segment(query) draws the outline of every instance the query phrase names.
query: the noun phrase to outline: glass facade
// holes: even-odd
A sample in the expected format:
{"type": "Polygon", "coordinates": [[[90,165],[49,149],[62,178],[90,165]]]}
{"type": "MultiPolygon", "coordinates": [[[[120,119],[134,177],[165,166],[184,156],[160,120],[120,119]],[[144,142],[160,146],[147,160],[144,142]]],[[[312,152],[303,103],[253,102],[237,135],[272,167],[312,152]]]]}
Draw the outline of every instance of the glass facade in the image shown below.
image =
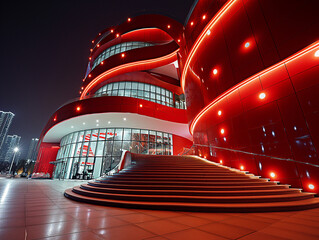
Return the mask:
{"type": "Polygon", "coordinates": [[[116,128],[108,128],[110,129],[101,128],[75,132],[67,135],[62,138],[59,151],[57,155],[54,178],[65,179],[90,179],[98,177],[114,168],[120,161],[122,150],[128,150],[133,153],[160,155],[173,155],[173,150],[172,135],[167,133],[142,129],[116,128]]]}
{"type": "Polygon", "coordinates": [[[143,99],[154,102],[171,107],[174,107],[173,93],[163,88],[153,85],[145,83],[124,81],[120,82],[110,83],[106,85],[99,89],[95,92],[95,96],[99,97],[100,96],[121,96],[137,98],[143,99]]]}
{"type": "Polygon", "coordinates": [[[112,46],[104,51],[94,60],[93,65],[91,70],[92,70],[103,61],[108,58],[116,54],[117,54],[134,49],[146,47],[151,46],[155,45],[154,44],[143,42],[139,42],[135,41],[137,42],[126,42],[122,43],[112,46]]]}

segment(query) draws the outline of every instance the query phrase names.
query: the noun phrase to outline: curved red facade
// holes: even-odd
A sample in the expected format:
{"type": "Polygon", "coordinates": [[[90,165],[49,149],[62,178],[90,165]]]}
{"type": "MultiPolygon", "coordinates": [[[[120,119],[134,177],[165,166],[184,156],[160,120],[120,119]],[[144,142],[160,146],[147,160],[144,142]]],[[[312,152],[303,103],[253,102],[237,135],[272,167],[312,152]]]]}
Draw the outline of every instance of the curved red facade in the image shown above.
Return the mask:
{"type": "MultiPolygon", "coordinates": [[[[199,0],[191,12],[185,26],[169,18],[158,15],[145,15],[130,19],[118,26],[108,28],[98,34],[92,42],[92,47],[89,58],[89,67],[80,89],[80,99],[64,106],[54,113],[42,133],[42,139],[56,125],[74,118],[91,114],[114,113],[129,113],[146,116],[173,123],[187,124],[195,145],[197,154],[210,160],[299,187],[318,193],[319,181],[318,175],[319,171],[318,153],[319,149],[319,101],[316,95],[319,91],[319,46],[318,19],[314,3],[305,1],[241,0],[217,1],[199,0]],[[168,90],[174,94],[174,101],[185,93],[187,110],[166,106],[149,100],[115,96],[94,97],[95,92],[109,84],[129,81],[150,84],[168,90]],[[137,48],[111,55],[92,69],[94,62],[109,48],[134,41],[148,43],[147,47],[137,48]],[[172,73],[173,65],[177,68],[172,73]]],[[[190,147],[190,142],[184,138],[186,136],[176,135],[176,148],[190,147]]]]}
{"type": "Polygon", "coordinates": [[[318,82],[319,45],[318,22],[314,6],[308,2],[292,1],[248,1],[199,1],[189,18],[185,32],[188,49],[187,58],[182,59],[184,67],[181,79],[185,92],[190,130],[193,134],[195,144],[203,145],[208,147],[198,147],[198,154],[233,167],[299,187],[303,187],[307,191],[318,191],[318,172],[319,128],[315,122],[319,122],[317,93],[319,88],[318,82]]]}

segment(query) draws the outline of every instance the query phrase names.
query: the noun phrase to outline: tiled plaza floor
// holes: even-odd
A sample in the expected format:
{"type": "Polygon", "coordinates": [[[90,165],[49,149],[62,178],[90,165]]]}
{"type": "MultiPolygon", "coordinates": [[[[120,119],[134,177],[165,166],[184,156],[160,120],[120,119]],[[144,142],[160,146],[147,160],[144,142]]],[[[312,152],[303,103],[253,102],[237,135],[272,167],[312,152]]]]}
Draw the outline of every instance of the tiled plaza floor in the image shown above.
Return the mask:
{"type": "Polygon", "coordinates": [[[161,211],[126,209],[85,204],[66,199],[63,195],[65,189],[76,185],[80,185],[82,181],[34,180],[0,178],[0,240],[47,239],[79,240],[86,239],[92,240],[99,239],[132,240],[145,239],[159,240],[163,239],[184,240],[238,239],[245,240],[252,239],[256,240],[289,239],[299,239],[304,240],[319,239],[319,209],[291,212],[261,213],[204,213],[161,211]]]}

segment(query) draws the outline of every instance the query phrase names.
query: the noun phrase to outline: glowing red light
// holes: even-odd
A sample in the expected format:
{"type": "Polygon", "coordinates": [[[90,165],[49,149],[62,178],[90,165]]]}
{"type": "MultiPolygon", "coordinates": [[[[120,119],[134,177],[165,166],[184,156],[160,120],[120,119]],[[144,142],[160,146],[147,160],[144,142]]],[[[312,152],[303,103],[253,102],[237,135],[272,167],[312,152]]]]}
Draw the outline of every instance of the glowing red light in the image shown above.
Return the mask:
{"type": "Polygon", "coordinates": [[[241,170],[244,170],[244,166],[242,164],[240,167],[241,170]]]}
{"type": "Polygon", "coordinates": [[[248,43],[247,41],[244,46],[246,47],[244,48],[248,48],[250,45],[249,41],[248,43]]]}
{"type": "Polygon", "coordinates": [[[93,50],[94,49],[90,49],[91,53],[93,50]]]}
{"type": "Polygon", "coordinates": [[[193,20],[190,24],[192,27],[194,23],[193,24],[193,20]]]}
{"type": "Polygon", "coordinates": [[[218,70],[216,69],[215,70],[214,68],[213,73],[215,76],[218,72],[218,70]]]}
{"type": "Polygon", "coordinates": [[[119,37],[119,34],[116,34],[116,37],[119,37]]]}
{"type": "Polygon", "coordinates": [[[89,57],[89,61],[90,60],[93,58],[89,57]]]}
{"type": "Polygon", "coordinates": [[[220,130],[221,134],[224,134],[225,132],[225,130],[223,128],[220,130]]]}
{"type": "Polygon", "coordinates": [[[121,57],[124,58],[125,56],[124,52],[123,54],[122,52],[121,57]]]}
{"type": "Polygon", "coordinates": [[[98,47],[101,45],[97,44],[97,48],[98,47]]]}
{"type": "Polygon", "coordinates": [[[179,42],[180,42],[180,39],[176,40],[179,42]]]}
{"type": "Polygon", "coordinates": [[[169,25],[167,25],[167,27],[169,30],[171,26],[169,25]]]}
{"type": "Polygon", "coordinates": [[[222,111],[220,109],[218,112],[219,117],[220,116],[222,115],[222,111]]]}
{"type": "Polygon", "coordinates": [[[84,88],[85,87],[81,87],[82,91],[84,88]]]}
{"type": "Polygon", "coordinates": [[[129,23],[131,20],[131,18],[126,19],[128,20],[129,23]]]}
{"type": "Polygon", "coordinates": [[[206,19],[206,15],[203,15],[202,18],[204,21],[206,19]]]}
{"type": "Polygon", "coordinates": [[[260,93],[259,96],[260,99],[264,99],[266,96],[266,94],[264,93],[260,93]]]}
{"type": "Polygon", "coordinates": [[[75,109],[78,111],[82,110],[81,109],[79,106],[75,109]]]}
{"type": "Polygon", "coordinates": [[[308,188],[312,190],[316,187],[312,184],[309,184],[308,187],[308,188]]]}
{"type": "Polygon", "coordinates": [[[114,31],[115,30],[111,29],[110,32],[113,33],[114,31]]]}
{"type": "Polygon", "coordinates": [[[53,120],[54,121],[58,120],[57,119],[56,116],[53,120]]]}
{"type": "Polygon", "coordinates": [[[92,45],[94,42],[94,40],[92,40],[92,45]]]}
{"type": "Polygon", "coordinates": [[[277,175],[273,172],[270,173],[271,178],[277,177],[275,176],[277,175]]]}

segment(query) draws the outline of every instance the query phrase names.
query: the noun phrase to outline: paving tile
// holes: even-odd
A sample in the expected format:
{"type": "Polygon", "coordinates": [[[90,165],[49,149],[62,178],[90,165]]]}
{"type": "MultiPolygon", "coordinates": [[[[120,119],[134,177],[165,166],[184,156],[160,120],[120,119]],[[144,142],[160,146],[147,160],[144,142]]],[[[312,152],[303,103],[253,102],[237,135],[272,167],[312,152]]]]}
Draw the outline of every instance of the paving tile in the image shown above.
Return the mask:
{"type": "Polygon", "coordinates": [[[62,222],[54,223],[39,225],[27,226],[26,228],[28,236],[28,239],[36,239],[48,237],[61,235],[66,234],[79,232],[83,231],[87,231],[87,228],[82,224],[76,221],[72,221],[68,222],[62,222]]]}
{"type": "Polygon", "coordinates": [[[153,216],[141,213],[131,213],[133,214],[120,215],[116,216],[117,218],[125,221],[131,223],[139,223],[151,221],[158,220],[158,218],[153,216]]]}
{"type": "Polygon", "coordinates": [[[21,227],[25,227],[26,221],[24,217],[20,218],[21,217],[17,218],[1,218],[0,221],[0,228],[12,228],[21,227]]]}
{"type": "Polygon", "coordinates": [[[136,210],[139,212],[149,215],[159,218],[168,218],[180,216],[184,215],[183,213],[179,212],[167,211],[151,210],[136,210]]]}
{"type": "Polygon", "coordinates": [[[271,226],[264,229],[260,230],[261,233],[270,234],[268,235],[274,236],[279,238],[283,238],[291,240],[318,240],[318,237],[305,233],[301,233],[293,231],[293,227],[292,229],[283,229],[271,226]]]}
{"type": "Polygon", "coordinates": [[[50,223],[59,222],[74,221],[74,218],[66,214],[55,214],[53,215],[46,215],[27,217],[26,220],[26,225],[29,226],[34,225],[38,225],[50,223]]]}
{"type": "Polygon", "coordinates": [[[0,228],[0,239],[3,240],[24,240],[25,238],[25,227],[16,227],[14,228],[0,228]]]}
{"type": "Polygon", "coordinates": [[[230,225],[222,223],[212,223],[210,224],[204,225],[196,228],[200,230],[201,230],[227,238],[232,239],[236,239],[244,236],[253,232],[255,231],[247,228],[234,226],[235,225],[230,225]]]}
{"type": "Polygon", "coordinates": [[[63,235],[55,236],[46,238],[42,238],[42,240],[102,240],[104,239],[102,236],[92,232],[88,231],[86,232],[74,233],[63,235]]]}
{"type": "Polygon", "coordinates": [[[129,223],[127,222],[114,217],[108,216],[109,217],[104,217],[89,219],[82,219],[81,222],[82,223],[87,227],[91,229],[103,229],[120,226],[124,225],[128,225],[129,223]]]}
{"type": "Polygon", "coordinates": [[[181,231],[180,231],[164,235],[166,238],[173,240],[225,240],[228,238],[224,238],[220,236],[215,235],[205,232],[195,229],[189,229],[181,231]]]}
{"type": "Polygon", "coordinates": [[[289,238],[284,238],[276,236],[274,236],[264,233],[257,231],[259,232],[255,232],[240,238],[238,239],[243,240],[286,240],[289,238]]]}
{"type": "Polygon", "coordinates": [[[255,230],[259,230],[266,227],[270,225],[271,223],[268,222],[268,223],[260,221],[257,219],[247,219],[240,217],[236,217],[238,218],[229,218],[222,221],[222,223],[227,223],[225,224],[233,225],[250,229],[255,230]]]}
{"type": "Polygon", "coordinates": [[[184,230],[190,228],[189,226],[184,225],[163,219],[161,220],[154,221],[142,223],[135,224],[138,226],[149,231],[158,235],[161,235],[173,232],[184,230]]]}
{"type": "Polygon", "coordinates": [[[169,219],[171,221],[186,225],[192,227],[196,227],[210,223],[211,223],[211,221],[207,219],[197,217],[189,216],[185,215],[185,216],[174,217],[169,219]]]}
{"type": "Polygon", "coordinates": [[[286,222],[280,221],[282,222],[278,222],[271,225],[273,227],[279,228],[281,229],[290,230],[294,232],[303,233],[315,236],[317,236],[319,240],[319,227],[308,226],[300,224],[293,224],[286,222]]]}
{"type": "Polygon", "coordinates": [[[139,240],[155,236],[155,235],[145,230],[133,225],[125,225],[127,226],[113,227],[115,228],[103,229],[95,230],[94,233],[96,233],[100,235],[105,239],[127,240],[139,240]]]}
{"type": "Polygon", "coordinates": [[[189,213],[188,215],[201,218],[208,219],[212,221],[218,222],[230,218],[234,217],[233,216],[227,213],[209,213],[199,212],[195,212],[193,213],[189,213]]]}

